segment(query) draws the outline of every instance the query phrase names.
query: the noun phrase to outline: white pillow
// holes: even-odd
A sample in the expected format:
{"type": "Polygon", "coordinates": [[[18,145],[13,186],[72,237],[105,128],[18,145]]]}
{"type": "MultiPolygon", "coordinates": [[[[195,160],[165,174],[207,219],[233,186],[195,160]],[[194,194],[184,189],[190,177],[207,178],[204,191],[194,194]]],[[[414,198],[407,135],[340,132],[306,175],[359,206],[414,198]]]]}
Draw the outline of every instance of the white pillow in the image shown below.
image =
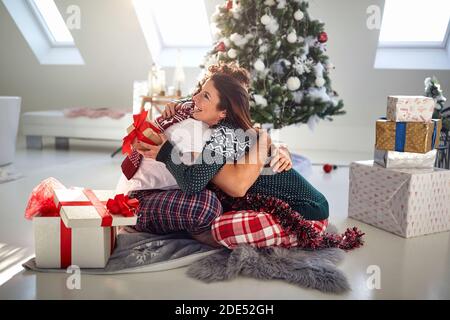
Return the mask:
{"type": "MultiPolygon", "coordinates": [[[[129,180],[122,174],[116,187],[116,194],[127,194],[132,191],[139,190],[147,190],[152,189],[169,190],[180,189],[175,179],[166,167],[164,163],[152,159],[144,158],[139,168],[133,178],[129,180]]],[[[167,139],[183,153],[188,155],[185,159],[190,157],[190,152],[201,153],[205,144],[211,137],[212,132],[206,124],[195,119],[189,118],[168,128],[165,132],[167,139]]]]}

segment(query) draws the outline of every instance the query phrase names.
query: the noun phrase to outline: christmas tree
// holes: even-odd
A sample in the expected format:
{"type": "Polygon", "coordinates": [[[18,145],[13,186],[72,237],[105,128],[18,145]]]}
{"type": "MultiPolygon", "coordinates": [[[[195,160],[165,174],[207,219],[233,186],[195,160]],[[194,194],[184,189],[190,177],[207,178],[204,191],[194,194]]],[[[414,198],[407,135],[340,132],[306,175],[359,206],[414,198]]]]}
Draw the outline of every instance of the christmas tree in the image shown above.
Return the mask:
{"type": "Polygon", "coordinates": [[[343,101],[338,99],[337,93],[332,90],[329,72],[333,67],[325,53],[328,39],[322,22],[312,19],[308,13],[308,3],[300,0],[229,0],[223,5],[218,6],[212,18],[216,26],[216,43],[214,49],[207,55],[204,67],[220,61],[227,62],[233,61],[249,70],[252,76],[251,100],[251,113],[253,121],[263,124],[271,124],[275,129],[298,123],[306,123],[317,118],[331,120],[333,116],[343,114],[343,101]]]}

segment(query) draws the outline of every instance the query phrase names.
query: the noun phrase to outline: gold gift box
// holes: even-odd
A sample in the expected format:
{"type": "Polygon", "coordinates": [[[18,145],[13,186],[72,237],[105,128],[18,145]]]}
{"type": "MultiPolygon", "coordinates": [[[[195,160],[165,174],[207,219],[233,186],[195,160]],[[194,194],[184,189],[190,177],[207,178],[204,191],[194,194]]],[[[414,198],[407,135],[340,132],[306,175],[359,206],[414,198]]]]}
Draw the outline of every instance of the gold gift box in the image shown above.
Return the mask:
{"type": "Polygon", "coordinates": [[[404,146],[403,150],[396,150],[396,129],[399,122],[385,120],[385,119],[376,120],[376,149],[418,153],[426,153],[436,148],[439,144],[440,133],[442,126],[442,120],[434,119],[430,122],[404,122],[406,125],[404,146]],[[434,145],[432,145],[433,135],[435,125],[436,123],[436,132],[434,145]]]}
{"type": "MultiPolygon", "coordinates": [[[[161,138],[158,133],[157,133],[153,130],[151,128],[147,128],[142,132],[145,137],[149,139],[155,143],[155,145],[159,145],[163,142],[161,138]]],[[[134,127],[136,126],[132,125],[127,128],[127,133],[129,134],[136,128],[134,127]]]]}

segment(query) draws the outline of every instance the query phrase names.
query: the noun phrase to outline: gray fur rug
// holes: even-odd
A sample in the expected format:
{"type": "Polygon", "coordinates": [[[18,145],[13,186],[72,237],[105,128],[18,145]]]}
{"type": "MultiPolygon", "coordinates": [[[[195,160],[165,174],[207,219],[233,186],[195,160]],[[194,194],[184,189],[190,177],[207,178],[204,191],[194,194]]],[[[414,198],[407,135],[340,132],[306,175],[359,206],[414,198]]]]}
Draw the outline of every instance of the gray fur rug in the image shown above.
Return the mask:
{"type": "Polygon", "coordinates": [[[191,264],[187,272],[188,276],[207,283],[234,279],[240,275],[266,280],[271,279],[283,280],[302,287],[315,289],[328,293],[342,293],[351,289],[344,273],[338,269],[336,265],[343,260],[345,252],[340,249],[332,248],[314,251],[309,251],[296,248],[287,249],[278,247],[257,249],[246,245],[232,250],[227,249],[210,255],[191,264]]]}

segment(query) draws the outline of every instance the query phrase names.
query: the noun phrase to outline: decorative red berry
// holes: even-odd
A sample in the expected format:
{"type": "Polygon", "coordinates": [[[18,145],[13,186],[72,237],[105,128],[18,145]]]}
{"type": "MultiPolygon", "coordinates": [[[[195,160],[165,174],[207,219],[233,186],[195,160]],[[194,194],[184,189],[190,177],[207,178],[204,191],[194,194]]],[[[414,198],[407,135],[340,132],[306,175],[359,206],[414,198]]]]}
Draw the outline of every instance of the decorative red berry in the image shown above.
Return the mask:
{"type": "Polygon", "coordinates": [[[323,167],[323,169],[325,173],[329,173],[333,170],[333,166],[329,164],[325,164],[323,167]]]}
{"type": "Polygon", "coordinates": [[[328,41],[328,36],[326,32],[321,32],[318,37],[318,41],[321,43],[324,43],[328,41]]]}
{"type": "Polygon", "coordinates": [[[226,48],[224,42],[220,42],[215,48],[216,52],[225,52],[226,48]]]}
{"type": "Polygon", "coordinates": [[[234,1],[230,0],[227,2],[227,4],[226,8],[229,10],[231,10],[233,6],[233,2],[234,1]]]}

